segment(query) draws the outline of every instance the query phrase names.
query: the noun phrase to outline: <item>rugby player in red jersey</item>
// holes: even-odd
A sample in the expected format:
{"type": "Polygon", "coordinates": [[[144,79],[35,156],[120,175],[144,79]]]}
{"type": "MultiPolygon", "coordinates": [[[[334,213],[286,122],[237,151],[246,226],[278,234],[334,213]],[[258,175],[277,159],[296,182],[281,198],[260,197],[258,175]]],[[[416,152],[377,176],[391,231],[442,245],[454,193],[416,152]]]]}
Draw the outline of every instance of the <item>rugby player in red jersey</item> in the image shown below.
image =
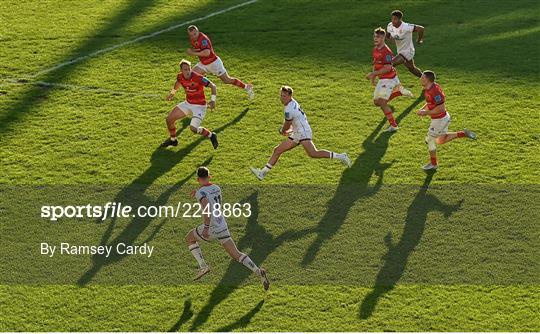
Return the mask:
{"type": "Polygon", "coordinates": [[[170,137],[161,144],[160,147],[177,146],[176,129],[175,122],[188,116],[191,116],[190,130],[203,136],[209,138],[214,148],[217,149],[218,145],[217,135],[209,130],[200,126],[206,112],[207,106],[212,109],[215,109],[217,89],[215,85],[203,76],[191,70],[191,63],[183,59],[179,64],[180,68],[180,72],[174,85],[166,99],[170,102],[180,87],[184,88],[186,95],[186,100],[176,105],[166,118],[166,122],[170,137]],[[211,100],[207,105],[204,91],[204,87],[210,87],[211,91],[211,100]]]}
{"type": "Polygon", "coordinates": [[[395,97],[403,95],[409,97],[413,97],[412,93],[403,87],[400,82],[395,69],[392,64],[393,54],[391,50],[385,43],[385,37],[386,33],[384,29],[380,27],[374,30],[374,47],[372,52],[373,62],[373,71],[366,75],[366,78],[371,81],[375,86],[375,78],[378,77],[379,81],[377,82],[373,97],[374,104],[381,108],[390,125],[385,131],[390,132],[394,132],[398,130],[398,126],[392,114],[392,109],[388,106],[388,102],[395,97]]]}
{"type": "Polygon", "coordinates": [[[437,169],[438,165],[436,153],[436,145],[445,143],[453,140],[457,138],[462,138],[466,137],[475,140],[477,137],[475,133],[467,129],[456,132],[448,132],[448,127],[451,120],[450,115],[447,111],[445,105],[445,95],[439,85],[435,82],[436,76],[434,72],[427,70],[423,72],[420,81],[423,87],[426,104],[416,113],[420,116],[430,115],[431,121],[425,141],[428,147],[431,161],[422,167],[425,170],[433,170],[437,169]]]}
{"type": "Polygon", "coordinates": [[[254,97],[253,85],[247,84],[236,78],[229,76],[225,68],[221,59],[216,55],[211,42],[207,35],[199,31],[197,27],[191,24],[187,29],[191,44],[192,44],[192,48],[187,49],[187,54],[199,57],[199,62],[194,66],[193,71],[203,75],[209,72],[218,77],[226,84],[231,84],[246,90],[246,91],[250,100],[254,97]]]}

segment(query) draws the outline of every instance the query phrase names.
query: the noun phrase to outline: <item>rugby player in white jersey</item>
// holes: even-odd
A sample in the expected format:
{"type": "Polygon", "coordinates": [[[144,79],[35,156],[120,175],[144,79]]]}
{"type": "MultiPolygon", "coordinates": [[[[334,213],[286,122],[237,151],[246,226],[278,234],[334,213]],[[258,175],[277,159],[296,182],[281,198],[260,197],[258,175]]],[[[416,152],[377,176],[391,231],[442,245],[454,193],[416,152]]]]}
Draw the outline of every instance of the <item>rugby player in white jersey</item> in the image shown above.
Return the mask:
{"type": "Polygon", "coordinates": [[[250,167],[251,171],[261,182],[267,174],[277,162],[281,154],[301,144],[308,155],[313,158],[321,158],[338,159],[347,166],[351,167],[351,161],[346,153],[337,153],[326,150],[320,150],[316,148],[312,140],[312,131],[306,116],[299,103],[293,97],[293,89],[288,86],[282,86],[280,92],[280,99],[284,107],[285,120],[282,126],[279,130],[279,134],[289,137],[275,147],[272,155],[266,165],[261,169],[250,167]]]}
{"type": "Polygon", "coordinates": [[[198,241],[204,241],[208,242],[218,240],[230,257],[239,262],[259,276],[265,290],[268,290],[270,283],[267,277],[265,269],[259,267],[251,260],[249,256],[239,251],[235,243],[231,237],[225,218],[222,213],[222,193],[220,187],[210,182],[211,175],[207,167],[199,167],[197,170],[197,180],[200,185],[200,188],[192,192],[192,196],[198,200],[201,206],[203,214],[203,223],[197,227],[189,231],[185,238],[190,251],[198,263],[199,267],[195,280],[199,279],[210,271],[210,267],[206,263],[202,254],[198,241]]]}
{"type": "Polygon", "coordinates": [[[391,14],[391,22],[387,24],[386,34],[386,38],[395,42],[397,49],[397,55],[393,58],[392,63],[393,66],[404,64],[412,74],[418,77],[422,77],[422,71],[418,68],[416,66],[414,61],[415,49],[412,38],[413,36],[413,32],[417,32],[417,44],[423,44],[424,27],[419,25],[402,22],[403,14],[400,10],[394,10],[391,14]]]}

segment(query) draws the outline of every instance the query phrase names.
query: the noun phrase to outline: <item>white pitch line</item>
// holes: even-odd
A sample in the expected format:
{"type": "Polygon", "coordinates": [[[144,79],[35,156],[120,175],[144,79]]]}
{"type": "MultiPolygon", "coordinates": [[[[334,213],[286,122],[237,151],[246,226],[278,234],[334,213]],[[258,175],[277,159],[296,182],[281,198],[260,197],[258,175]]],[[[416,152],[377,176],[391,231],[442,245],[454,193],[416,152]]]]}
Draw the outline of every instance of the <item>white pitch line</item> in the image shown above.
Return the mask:
{"type": "Polygon", "coordinates": [[[116,95],[125,95],[143,97],[152,97],[152,98],[165,96],[166,95],[154,94],[148,94],[124,91],[111,90],[97,87],[85,86],[69,84],[48,82],[40,81],[32,81],[24,79],[22,80],[11,79],[7,79],[5,84],[0,85],[1,86],[5,86],[9,84],[22,85],[32,85],[46,87],[60,87],[58,88],[77,90],[94,92],[101,93],[106,93],[116,95]]]}
{"type": "Polygon", "coordinates": [[[250,0],[212,13],[202,17],[197,18],[177,24],[161,30],[154,32],[150,34],[141,36],[134,39],[123,42],[119,44],[96,51],[84,56],[81,56],[77,58],[61,63],[53,67],[45,69],[36,73],[31,76],[33,77],[37,77],[44,74],[58,69],[81,61],[107,52],[112,51],[127,45],[131,44],[150,38],[154,37],[161,34],[178,28],[184,26],[210,18],[214,16],[222,14],[244,6],[252,4],[259,0],[250,0]]]}

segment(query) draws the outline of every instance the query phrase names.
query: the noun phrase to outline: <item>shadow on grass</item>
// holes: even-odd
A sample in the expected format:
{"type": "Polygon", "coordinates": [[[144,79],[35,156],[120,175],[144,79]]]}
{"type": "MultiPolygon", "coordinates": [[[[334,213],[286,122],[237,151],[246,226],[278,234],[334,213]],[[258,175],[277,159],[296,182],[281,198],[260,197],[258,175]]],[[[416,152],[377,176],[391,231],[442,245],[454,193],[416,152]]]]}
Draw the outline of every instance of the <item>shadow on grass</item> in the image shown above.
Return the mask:
{"type": "Polygon", "coordinates": [[[261,300],[255,307],[239,319],[233,323],[223,327],[217,330],[217,332],[229,332],[247,327],[251,321],[254,316],[260,311],[264,303],[264,300],[261,300]]]}
{"type": "MultiPolygon", "coordinates": [[[[249,218],[246,227],[245,234],[237,243],[239,250],[250,248],[249,257],[258,265],[262,265],[265,260],[268,256],[285,242],[299,239],[308,234],[314,232],[311,228],[298,231],[288,230],[275,237],[262,226],[258,222],[259,209],[258,198],[258,192],[256,191],[247,198],[241,202],[251,204],[252,214],[249,218]]],[[[212,291],[208,301],[196,316],[189,331],[195,331],[206,322],[216,306],[224,300],[252,275],[255,277],[253,273],[242,265],[232,260],[221,280],[212,291]]],[[[240,328],[247,325],[252,316],[259,311],[263,304],[262,300],[256,307],[243,317],[233,324],[229,325],[230,329],[240,328]]],[[[270,280],[272,280],[271,273],[269,273],[270,280]]]]}
{"type": "Polygon", "coordinates": [[[168,331],[169,332],[177,332],[193,315],[194,314],[192,310],[192,303],[190,299],[189,299],[184,302],[184,306],[183,311],[179,319],[168,331]]]}
{"type": "MultiPolygon", "coordinates": [[[[129,203],[132,207],[139,206],[145,207],[166,205],[170,197],[195,175],[195,171],[171,187],[160,195],[155,200],[146,195],[145,192],[158,178],[170,170],[179,163],[197,147],[203,141],[210,141],[206,138],[200,137],[187,146],[176,152],[172,150],[164,149],[156,149],[152,155],[151,160],[151,166],[130,184],[124,188],[117,194],[112,202],[121,203],[129,203]]],[[[87,285],[103,266],[120,261],[128,255],[124,254],[117,254],[115,246],[119,243],[123,243],[129,246],[134,245],[136,241],[154,219],[150,217],[141,217],[137,216],[132,219],[116,237],[112,239],[112,235],[117,222],[116,218],[113,218],[103,235],[99,244],[103,246],[112,245],[113,250],[108,258],[101,255],[97,254],[92,257],[92,266],[81,276],[77,282],[80,285],[87,285]]],[[[215,132],[219,133],[236,124],[246,115],[249,110],[247,107],[243,112],[226,124],[216,129],[215,132]]],[[[141,245],[153,239],[160,229],[165,224],[166,220],[165,218],[154,230],[147,239],[140,243],[141,245]]],[[[187,119],[177,133],[180,134],[188,125],[187,119]]],[[[201,164],[206,166],[211,163],[213,157],[211,157],[201,164]]]]}
{"type": "MultiPolygon", "coordinates": [[[[393,163],[387,163],[381,164],[381,161],[387,151],[390,139],[394,133],[380,132],[383,127],[386,123],[386,119],[383,119],[362,144],[364,150],[353,163],[352,167],[345,170],[342,175],[334,196],[327,205],[327,209],[323,217],[316,228],[317,236],[305,253],[301,263],[303,266],[307,266],[314,261],[324,242],[329,239],[337,233],[344,222],[349,211],[359,199],[374,195],[380,188],[383,182],[384,171],[390,167],[393,163]],[[370,185],[370,181],[373,175],[376,175],[377,179],[374,185],[370,185]]],[[[403,119],[422,101],[423,97],[419,97],[396,118],[398,123],[403,119]]]]}
{"type": "Polygon", "coordinates": [[[422,186],[408,208],[403,233],[397,244],[393,243],[391,234],[389,233],[385,236],[384,241],[388,249],[388,251],[384,258],[385,262],[379,271],[376,278],[374,289],[365,297],[360,306],[359,317],[364,320],[371,316],[380,298],[393,289],[402,276],[406,267],[409,257],[419,243],[425,230],[427,217],[430,212],[439,211],[443,213],[445,217],[449,217],[453,213],[459,210],[462,204],[463,200],[454,205],[442,203],[437,197],[428,193],[428,189],[434,175],[435,171],[431,171],[427,174],[422,186]]]}

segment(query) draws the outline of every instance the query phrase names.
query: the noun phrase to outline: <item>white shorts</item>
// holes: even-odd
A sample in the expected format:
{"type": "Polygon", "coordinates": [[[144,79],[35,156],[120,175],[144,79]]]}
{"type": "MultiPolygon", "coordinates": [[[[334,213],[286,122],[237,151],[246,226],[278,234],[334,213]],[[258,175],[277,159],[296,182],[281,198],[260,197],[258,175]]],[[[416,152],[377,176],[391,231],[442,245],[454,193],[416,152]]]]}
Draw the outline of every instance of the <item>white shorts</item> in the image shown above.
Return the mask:
{"type": "Polygon", "coordinates": [[[211,225],[209,229],[209,235],[208,239],[203,238],[202,233],[203,235],[204,223],[195,228],[196,236],[198,240],[203,241],[212,242],[210,241],[218,240],[222,244],[231,239],[230,233],[226,224],[220,227],[215,227],[211,225]]]}
{"type": "Polygon", "coordinates": [[[213,62],[209,64],[205,65],[200,62],[198,62],[195,66],[195,67],[199,67],[201,69],[206,73],[210,72],[211,73],[216,76],[220,76],[225,73],[227,73],[222,61],[218,56],[217,59],[213,62]]]}
{"type": "Polygon", "coordinates": [[[395,78],[389,79],[380,79],[377,84],[373,95],[373,99],[375,100],[381,98],[387,100],[391,97],[390,96],[394,90],[394,89],[399,88],[401,84],[399,79],[398,76],[393,77],[395,78]]]}
{"type": "Polygon", "coordinates": [[[187,101],[183,101],[177,105],[177,107],[192,118],[190,125],[197,128],[201,125],[202,120],[204,119],[207,107],[206,105],[200,105],[188,103],[187,101]]]}
{"type": "Polygon", "coordinates": [[[301,143],[302,141],[311,140],[312,140],[312,133],[311,129],[304,129],[306,130],[298,131],[294,131],[290,134],[288,138],[297,144],[301,143]]]}
{"type": "Polygon", "coordinates": [[[437,137],[445,135],[448,131],[449,125],[451,120],[450,115],[448,112],[445,117],[437,119],[432,119],[428,130],[428,135],[432,137],[437,137]]]}
{"type": "Polygon", "coordinates": [[[405,49],[407,50],[402,50],[398,52],[398,54],[403,56],[405,59],[409,61],[413,59],[415,54],[415,49],[405,49]]]}

